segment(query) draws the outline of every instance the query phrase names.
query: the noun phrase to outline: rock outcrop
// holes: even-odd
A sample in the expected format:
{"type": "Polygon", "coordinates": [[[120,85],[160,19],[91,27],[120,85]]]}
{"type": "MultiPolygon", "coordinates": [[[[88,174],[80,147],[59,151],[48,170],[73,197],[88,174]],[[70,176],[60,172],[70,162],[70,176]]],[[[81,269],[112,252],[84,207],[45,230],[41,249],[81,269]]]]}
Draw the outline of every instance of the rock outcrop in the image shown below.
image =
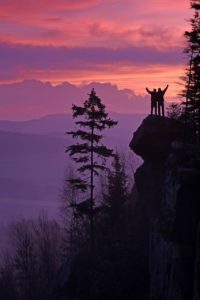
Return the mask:
{"type": "Polygon", "coordinates": [[[182,143],[184,129],[182,124],[175,120],[154,116],[148,116],[134,134],[130,146],[133,151],[144,159],[143,165],[139,167],[135,174],[135,180],[139,195],[139,199],[149,222],[149,249],[150,283],[150,300],[200,300],[200,189],[200,149],[196,146],[182,143]]]}
{"type": "Polygon", "coordinates": [[[135,179],[137,188],[140,195],[140,200],[144,206],[145,213],[149,220],[157,216],[160,210],[164,179],[165,179],[165,163],[170,151],[170,145],[175,140],[182,141],[184,129],[183,124],[175,120],[153,115],[150,115],[145,119],[134,134],[129,146],[135,153],[143,158],[144,162],[137,170],[135,174],[135,179]]]}
{"type": "Polygon", "coordinates": [[[134,134],[132,141],[130,143],[130,147],[135,153],[143,158],[145,162],[148,161],[155,162],[160,161],[164,161],[168,155],[170,151],[170,146],[173,141],[183,141],[184,125],[178,121],[174,119],[165,118],[158,116],[154,115],[150,115],[144,119],[142,123],[134,134]]]}

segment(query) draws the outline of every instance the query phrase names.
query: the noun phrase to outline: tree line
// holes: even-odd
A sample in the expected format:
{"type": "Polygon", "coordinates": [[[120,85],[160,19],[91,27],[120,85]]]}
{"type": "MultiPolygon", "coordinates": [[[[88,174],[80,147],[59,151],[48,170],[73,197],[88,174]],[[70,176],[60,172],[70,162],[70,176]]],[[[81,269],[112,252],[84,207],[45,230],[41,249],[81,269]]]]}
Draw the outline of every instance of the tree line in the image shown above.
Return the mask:
{"type": "Polygon", "coordinates": [[[10,225],[9,229],[11,245],[1,262],[0,271],[0,291],[2,300],[16,300],[51,299],[52,295],[57,295],[60,291],[56,288],[59,276],[66,282],[65,295],[87,299],[120,299],[125,295],[131,295],[133,287],[132,277],[134,279],[134,293],[145,293],[144,285],[147,281],[147,271],[143,247],[138,251],[139,244],[136,242],[140,234],[134,225],[135,220],[132,214],[132,203],[130,199],[132,191],[128,183],[125,165],[122,157],[102,143],[102,131],[116,125],[117,121],[110,119],[104,105],[93,89],[87,100],[80,106],[73,105],[72,109],[76,127],[74,131],[67,132],[75,139],[75,143],[69,146],[66,150],[75,161],[76,169],[72,170],[65,179],[62,197],[62,205],[61,209],[64,222],[60,223],[48,219],[44,214],[36,220],[23,220],[10,225]],[[63,264],[70,268],[68,276],[62,274],[63,264]],[[99,186],[98,177],[102,182],[99,186]],[[115,286],[115,292],[110,286],[115,286]]]}

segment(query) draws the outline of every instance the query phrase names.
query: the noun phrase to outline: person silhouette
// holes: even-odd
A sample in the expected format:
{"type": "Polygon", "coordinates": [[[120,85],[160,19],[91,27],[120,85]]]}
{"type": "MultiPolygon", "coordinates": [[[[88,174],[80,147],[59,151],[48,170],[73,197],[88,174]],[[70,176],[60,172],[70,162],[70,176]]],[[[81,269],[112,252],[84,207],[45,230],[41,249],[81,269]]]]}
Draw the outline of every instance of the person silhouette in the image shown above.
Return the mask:
{"type": "Polygon", "coordinates": [[[153,91],[150,91],[147,87],[146,90],[151,96],[151,115],[153,114],[153,110],[155,110],[155,115],[157,115],[157,95],[158,91],[157,93],[156,89],[153,89],[153,91]]]}
{"type": "Polygon", "coordinates": [[[161,88],[158,88],[157,94],[158,108],[158,115],[160,116],[162,112],[162,116],[164,117],[164,95],[167,90],[169,85],[168,84],[164,90],[161,90],[161,88]],[[161,107],[161,112],[160,110],[161,107]]]}

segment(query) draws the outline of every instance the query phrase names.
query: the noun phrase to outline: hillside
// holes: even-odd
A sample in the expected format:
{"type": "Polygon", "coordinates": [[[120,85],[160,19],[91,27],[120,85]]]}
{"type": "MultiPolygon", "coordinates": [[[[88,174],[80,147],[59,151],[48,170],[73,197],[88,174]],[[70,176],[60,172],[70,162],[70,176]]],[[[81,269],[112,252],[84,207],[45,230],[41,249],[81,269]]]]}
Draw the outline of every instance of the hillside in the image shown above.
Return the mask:
{"type": "MultiPolygon", "coordinates": [[[[20,122],[6,121],[0,121],[0,166],[0,198],[1,204],[0,219],[5,221],[10,220],[16,217],[30,217],[35,216],[43,209],[53,216],[57,215],[60,195],[62,188],[65,169],[68,168],[69,162],[64,148],[71,143],[70,137],[64,133],[74,127],[71,115],[60,115],[52,115],[43,117],[43,118],[20,122]]],[[[125,151],[129,151],[128,145],[131,137],[133,128],[136,128],[143,118],[143,115],[127,115],[111,113],[111,117],[119,122],[117,127],[105,132],[104,143],[116,150],[125,151]]]]}

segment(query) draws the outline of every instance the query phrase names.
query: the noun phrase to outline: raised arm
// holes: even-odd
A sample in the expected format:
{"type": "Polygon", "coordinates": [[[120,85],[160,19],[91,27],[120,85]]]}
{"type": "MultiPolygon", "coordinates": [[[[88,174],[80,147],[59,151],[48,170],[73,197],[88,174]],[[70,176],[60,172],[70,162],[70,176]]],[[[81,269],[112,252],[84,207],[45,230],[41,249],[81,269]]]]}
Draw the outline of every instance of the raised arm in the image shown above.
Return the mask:
{"type": "Polygon", "coordinates": [[[169,86],[168,84],[164,90],[163,89],[163,93],[164,95],[167,90],[169,86]]]}
{"type": "Polygon", "coordinates": [[[147,88],[146,87],[146,91],[150,94],[153,93],[147,88]]]}

